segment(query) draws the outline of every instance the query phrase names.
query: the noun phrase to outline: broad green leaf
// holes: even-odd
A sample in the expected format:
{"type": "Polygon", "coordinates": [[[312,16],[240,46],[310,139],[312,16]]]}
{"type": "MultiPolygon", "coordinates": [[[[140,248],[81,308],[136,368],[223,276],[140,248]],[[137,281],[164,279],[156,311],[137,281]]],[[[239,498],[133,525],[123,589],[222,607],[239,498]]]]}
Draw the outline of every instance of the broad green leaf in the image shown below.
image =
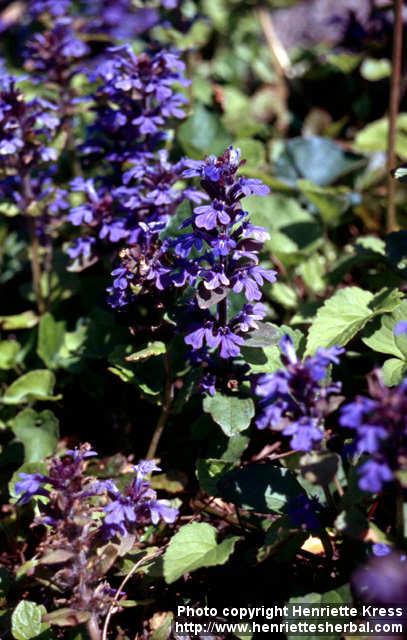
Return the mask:
{"type": "Polygon", "coordinates": [[[215,422],[220,425],[225,434],[230,437],[248,428],[255,413],[254,404],[252,398],[240,398],[236,396],[222,394],[218,392],[213,396],[208,396],[204,399],[203,406],[205,412],[209,413],[215,422]]]}
{"type": "Polygon", "coordinates": [[[38,317],[31,311],[27,311],[20,314],[14,315],[4,316],[0,316],[0,328],[9,331],[24,329],[28,329],[34,327],[38,322],[38,317]]]}
{"type": "Polygon", "coordinates": [[[390,313],[394,311],[401,303],[403,299],[403,293],[399,290],[386,287],[374,295],[374,296],[369,306],[375,314],[390,313]]]}
{"type": "Polygon", "coordinates": [[[336,143],[330,139],[316,136],[300,137],[290,139],[281,144],[276,154],[274,172],[277,177],[293,182],[299,179],[305,179],[319,186],[326,186],[334,183],[339,178],[360,166],[360,159],[353,155],[346,152],[336,143]]]}
{"type": "Polygon", "coordinates": [[[46,366],[52,369],[58,367],[58,354],[64,342],[65,332],[65,322],[61,321],[56,321],[50,313],[45,313],[40,320],[38,332],[38,341],[37,352],[39,356],[43,361],[46,366]]]}
{"type": "Polygon", "coordinates": [[[368,291],[353,286],[340,289],[319,308],[315,319],[309,330],[307,341],[306,355],[313,354],[320,347],[329,347],[337,344],[344,345],[348,342],[373,318],[379,314],[393,311],[400,303],[401,293],[395,290],[384,290],[375,295],[368,291]]]}
{"type": "Polygon", "coordinates": [[[308,180],[298,180],[297,185],[301,191],[306,197],[318,210],[324,222],[329,225],[335,224],[351,203],[351,193],[346,187],[322,187],[312,183],[308,180]]]}
{"type": "Polygon", "coordinates": [[[45,619],[48,623],[55,626],[66,627],[72,627],[77,626],[84,623],[88,621],[90,617],[90,613],[86,611],[77,610],[68,608],[61,608],[46,614],[45,619]]]}
{"type": "Polygon", "coordinates": [[[37,353],[49,369],[68,368],[76,364],[80,361],[86,339],[88,332],[88,323],[82,319],[78,321],[76,329],[71,332],[66,331],[66,323],[63,321],[56,321],[50,313],[46,313],[41,319],[39,327],[37,353]]]}
{"type": "Polygon", "coordinates": [[[185,152],[194,158],[200,158],[206,154],[221,154],[231,141],[231,139],[221,123],[217,115],[206,109],[203,105],[197,104],[189,118],[178,128],[178,138],[185,152]]]}
{"type": "Polygon", "coordinates": [[[203,490],[207,492],[211,496],[219,495],[219,492],[217,484],[220,479],[229,471],[234,467],[233,463],[220,459],[198,459],[196,469],[199,482],[203,490]]]}
{"type": "Polygon", "coordinates": [[[375,59],[377,58],[365,58],[362,63],[360,68],[360,72],[363,78],[370,81],[378,81],[390,76],[391,72],[391,63],[389,59],[385,58],[375,59]]]}
{"type": "Polygon", "coordinates": [[[20,350],[20,346],[18,342],[14,340],[5,340],[0,342],[0,369],[6,370],[11,369],[16,365],[18,355],[20,350]]]}
{"type": "MultiPolygon", "coordinates": [[[[301,604],[302,605],[332,605],[351,604],[353,603],[350,587],[347,583],[345,585],[324,593],[316,593],[314,592],[303,595],[289,598],[288,604],[289,618],[292,620],[294,616],[291,613],[293,605],[301,604]]],[[[323,635],[324,640],[339,640],[343,635],[338,633],[334,635],[323,635]]],[[[308,640],[316,640],[319,636],[313,635],[303,636],[308,640]]],[[[286,635],[289,640],[299,637],[296,635],[286,635]]]]}
{"type": "Polygon", "coordinates": [[[0,202],[0,215],[4,215],[6,217],[14,217],[20,214],[21,210],[20,209],[16,204],[8,202],[0,202]]]}
{"type": "Polygon", "coordinates": [[[63,396],[54,396],[55,376],[50,370],[34,370],[25,374],[13,382],[6,390],[0,401],[5,404],[14,405],[30,402],[38,400],[45,401],[53,401],[58,400],[63,396]]]}
{"type": "Polygon", "coordinates": [[[240,148],[242,156],[245,160],[244,170],[247,166],[251,166],[254,168],[258,168],[264,165],[266,161],[266,156],[264,144],[257,140],[249,138],[240,138],[234,142],[234,146],[240,148]]]}
{"type": "Polygon", "coordinates": [[[44,606],[35,603],[27,600],[22,600],[14,610],[11,617],[11,631],[15,640],[30,640],[40,635],[41,633],[47,626],[42,624],[42,619],[46,611],[44,606]]]}
{"type": "Polygon", "coordinates": [[[262,322],[258,324],[258,328],[250,332],[245,342],[245,347],[254,347],[252,348],[272,346],[278,342],[279,338],[279,328],[271,323],[264,323],[262,322]]]}
{"type": "Polygon", "coordinates": [[[151,357],[160,355],[165,353],[166,349],[166,344],[160,341],[155,341],[148,344],[148,346],[126,357],[125,360],[129,362],[136,362],[148,359],[151,357]]]}
{"type": "Polygon", "coordinates": [[[298,298],[296,293],[294,289],[286,284],[281,282],[276,282],[271,286],[270,291],[270,295],[273,300],[285,308],[290,309],[295,309],[298,304],[298,298]]]}
{"type": "Polygon", "coordinates": [[[164,578],[169,585],[177,580],[185,574],[203,567],[209,567],[224,564],[233,552],[235,545],[239,538],[235,536],[227,538],[218,544],[216,540],[217,529],[206,523],[191,523],[180,528],[178,532],[172,537],[169,545],[164,555],[164,578]]]}
{"type": "Polygon", "coordinates": [[[55,415],[49,410],[45,410],[41,412],[37,412],[30,408],[26,408],[15,417],[12,422],[12,429],[17,439],[23,443],[25,454],[24,462],[35,462],[40,461],[54,453],[58,442],[59,434],[59,422],[55,415]]]}
{"type": "Polygon", "coordinates": [[[237,470],[233,470],[226,474],[218,484],[219,489],[223,498],[245,509],[250,509],[261,513],[274,512],[282,512],[289,499],[304,492],[302,488],[291,471],[272,463],[254,464],[247,465],[237,470]]]}
{"type": "Polygon", "coordinates": [[[382,372],[383,370],[383,379],[384,383],[388,386],[394,386],[400,384],[404,377],[407,371],[407,361],[396,358],[390,358],[384,362],[382,372]]]}
{"type": "Polygon", "coordinates": [[[327,266],[325,257],[315,253],[306,260],[297,266],[297,272],[302,278],[307,287],[313,292],[320,294],[324,292],[326,288],[326,283],[324,278],[327,266]]]}
{"type": "Polygon", "coordinates": [[[168,640],[170,637],[174,614],[171,612],[167,612],[164,621],[160,625],[151,635],[151,640],[168,640]]]}
{"type": "Polygon", "coordinates": [[[376,351],[394,356],[401,359],[407,359],[407,353],[404,353],[398,345],[397,338],[394,334],[395,325],[401,320],[407,319],[407,300],[401,303],[390,315],[384,315],[381,320],[381,326],[369,336],[362,339],[367,346],[376,351]]]}
{"type": "MultiPolygon", "coordinates": [[[[382,118],[369,124],[360,131],[356,136],[353,146],[355,150],[363,152],[385,152],[387,148],[388,126],[388,118],[382,118]]],[[[398,156],[403,159],[407,159],[407,113],[400,113],[397,119],[396,152],[398,156]]]]}

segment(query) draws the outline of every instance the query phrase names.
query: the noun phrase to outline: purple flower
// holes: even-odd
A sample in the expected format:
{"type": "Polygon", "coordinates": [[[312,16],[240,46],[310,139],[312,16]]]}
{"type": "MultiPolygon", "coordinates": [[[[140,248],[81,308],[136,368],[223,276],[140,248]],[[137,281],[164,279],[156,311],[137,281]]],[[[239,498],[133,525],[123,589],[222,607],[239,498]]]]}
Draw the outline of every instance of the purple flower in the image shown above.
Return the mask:
{"type": "Polygon", "coordinates": [[[45,475],[38,473],[29,474],[22,472],[19,473],[20,480],[15,483],[15,492],[18,497],[18,503],[23,505],[29,503],[34,496],[48,496],[49,492],[43,487],[47,482],[47,478],[45,475]]]}
{"type": "Polygon", "coordinates": [[[151,487],[150,482],[147,477],[154,471],[160,470],[153,461],[142,461],[134,468],[137,475],[122,495],[114,484],[107,490],[113,500],[104,508],[105,515],[103,523],[104,535],[109,538],[119,535],[126,535],[132,532],[137,525],[142,525],[150,520],[154,524],[158,524],[160,519],[168,523],[173,523],[178,515],[178,510],[172,507],[162,500],[157,500],[156,493],[151,487]]]}
{"type": "Polygon", "coordinates": [[[370,557],[366,565],[358,568],[354,573],[351,580],[353,589],[359,600],[377,605],[392,605],[393,603],[406,604],[407,584],[406,556],[397,551],[394,551],[385,555],[374,556],[370,557]]]}
{"type": "Polygon", "coordinates": [[[394,335],[397,336],[407,334],[407,320],[402,320],[398,322],[397,322],[394,328],[394,335]]]}
{"type": "Polygon", "coordinates": [[[339,355],[343,352],[342,348],[334,347],[327,350],[318,350],[315,356],[307,357],[303,362],[299,360],[290,336],[286,335],[280,340],[281,355],[285,368],[270,374],[265,374],[258,377],[254,386],[255,394],[260,397],[259,406],[259,414],[256,420],[257,427],[263,429],[268,427],[274,430],[282,431],[283,435],[290,436],[291,447],[296,450],[307,451],[318,449],[324,436],[324,419],[332,410],[330,401],[331,397],[340,391],[340,384],[331,384],[326,380],[328,368],[332,362],[337,363],[339,355]]]}
{"type": "Polygon", "coordinates": [[[313,451],[323,438],[324,433],[318,420],[304,416],[297,421],[288,423],[290,424],[283,430],[283,435],[292,436],[290,442],[291,446],[293,450],[308,451],[313,451]]]}
{"type": "Polygon", "coordinates": [[[195,208],[194,213],[196,214],[195,223],[198,228],[203,228],[209,230],[214,229],[218,224],[222,225],[226,225],[230,223],[231,219],[227,211],[223,202],[217,201],[216,200],[210,205],[203,205],[195,208]]]}
{"type": "Polygon", "coordinates": [[[358,396],[354,401],[347,404],[341,409],[340,422],[341,426],[353,429],[355,436],[353,450],[360,454],[366,453],[370,455],[369,459],[359,467],[359,485],[363,490],[375,493],[381,490],[384,484],[395,479],[395,471],[399,468],[403,468],[407,444],[407,380],[403,381],[398,387],[389,388],[384,385],[379,374],[375,373],[369,377],[370,396],[358,396]]]}
{"type": "Polygon", "coordinates": [[[372,551],[373,555],[377,557],[381,557],[389,555],[392,551],[392,549],[388,544],[384,543],[376,543],[372,545],[372,551]]]}

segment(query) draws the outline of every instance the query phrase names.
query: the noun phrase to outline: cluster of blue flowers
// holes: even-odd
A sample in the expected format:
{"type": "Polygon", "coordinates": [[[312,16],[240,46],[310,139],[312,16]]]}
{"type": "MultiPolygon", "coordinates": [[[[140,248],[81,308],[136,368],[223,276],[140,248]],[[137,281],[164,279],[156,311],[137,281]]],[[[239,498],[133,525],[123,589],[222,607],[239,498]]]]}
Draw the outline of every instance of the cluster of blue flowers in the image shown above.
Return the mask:
{"type": "Polygon", "coordinates": [[[182,229],[191,228],[174,238],[155,245],[149,256],[144,255],[142,273],[133,248],[124,253],[121,266],[114,271],[113,291],[123,305],[139,291],[154,288],[159,291],[170,289],[187,289],[190,294],[186,303],[187,310],[181,322],[186,344],[206,358],[208,349],[218,351],[221,358],[228,359],[238,356],[244,341],[243,335],[252,329],[256,329],[265,315],[264,306],[258,302],[262,296],[261,287],[265,281],[274,282],[276,278],[275,271],[260,267],[258,254],[268,236],[266,230],[252,224],[249,219],[249,213],[242,208],[241,200],[248,195],[266,195],[269,190],[260,180],[247,178],[236,174],[242,163],[239,150],[230,147],[220,157],[210,156],[203,161],[183,160],[182,178],[200,177],[202,192],[191,188],[184,189],[184,196],[197,205],[193,210],[193,215],[183,222],[182,229]],[[238,294],[242,293],[245,300],[240,311],[231,318],[228,313],[228,300],[232,293],[238,294]],[[202,200],[210,202],[201,205],[202,200]]]}
{"type": "MultiPolygon", "coordinates": [[[[109,50],[109,58],[105,59],[92,70],[90,76],[97,84],[93,105],[95,115],[82,148],[82,156],[91,176],[93,167],[98,178],[76,179],[71,184],[71,190],[81,195],[82,203],[70,210],[68,217],[70,222],[81,229],[81,234],[67,251],[75,264],[74,268],[88,265],[110,247],[118,251],[132,247],[138,255],[151,253],[159,233],[165,228],[171,215],[185,198],[194,198],[196,189],[185,190],[178,184],[183,168],[183,162],[172,163],[162,147],[168,136],[167,129],[171,120],[185,117],[183,107],[186,99],[178,89],[187,84],[183,74],[184,66],[177,53],[165,51],[136,55],[129,45],[109,50]]],[[[125,292],[127,285],[121,271],[115,271],[110,303],[115,307],[123,306],[127,301],[125,292]]]]}
{"type": "Polygon", "coordinates": [[[48,474],[36,473],[28,474],[21,471],[20,478],[14,485],[19,504],[26,504],[37,496],[45,496],[49,500],[38,503],[40,514],[36,521],[40,524],[46,524],[57,529],[65,527],[67,522],[76,520],[79,509],[89,528],[98,532],[105,539],[134,534],[137,528],[148,522],[158,523],[160,519],[173,524],[179,512],[162,500],[157,499],[157,494],[152,488],[148,477],[152,472],[161,470],[152,461],[142,461],[134,467],[135,477],[122,494],[112,480],[98,480],[85,474],[86,460],[97,454],[86,444],[75,450],[68,450],[62,458],[56,457],[52,458],[48,474]],[[104,517],[100,522],[91,518],[95,508],[91,506],[91,498],[104,497],[106,503],[103,507],[104,517]]]}
{"type": "Polygon", "coordinates": [[[405,463],[407,452],[407,378],[399,386],[393,387],[385,386],[379,374],[372,374],[369,379],[369,396],[357,396],[354,401],[347,404],[341,410],[340,424],[344,427],[354,429],[355,439],[353,449],[358,455],[369,454],[368,459],[361,464],[358,470],[359,474],[359,485],[361,489],[374,493],[379,492],[387,482],[395,480],[397,471],[405,469],[405,463]]]}
{"type": "Polygon", "coordinates": [[[146,476],[158,469],[152,462],[142,462],[134,468],[135,478],[122,494],[112,480],[99,480],[86,473],[87,462],[95,453],[87,443],[79,448],[67,451],[63,457],[51,458],[48,473],[20,473],[20,478],[15,485],[15,492],[18,497],[17,504],[25,505],[38,496],[35,524],[46,525],[43,537],[35,552],[43,571],[47,565],[52,573],[52,583],[58,590],[58,602],[71,610],[84,612],[98,622],[105,616],[113,602],[124,594],[112,589],[105,577],[110,565],[99,561],[108,542],[126,540],[126,544],[131,546],[142,526],[152,522],[156,525],[160,519],[173,523],[179,513],[164,501],[158,499],[146,476]]]}
{"type": "Polygon", "coordinates": [[[341,383],[328,381],[328,368],[333,364],[339,364],[339,357],[344,351],[342,347],[320,348],[314,356],[308,357],[303,361],[298,358],[291,338],[287,335],[281,339],[280,344],[284,367],[271,374],[265,374],[258,377],[254,386],[255,394],[261,398],[259,402],[259,413],[256,424],[259,429],[269,428],[290,437],[290,444],[293,450],[306,451],[318,449],[324,437],[325,417],[338,407],[336,397],[341,389],[341,383]]]}
{"type": "Polygon", "coordinates": [[[55,172],[55,162],[57,155],[53,143],[60,128],[60,120],[56,104],[40,98],[26,100],[19,88],[17,79],[3,74],[0,78],[0,199],[3,205],[17,208],[22,214],[29,215],[36,234],[41,236],[45,228],[45,222],[67,207],[66,194],[64,190],[53,185],[52,177],[55,172]]]}

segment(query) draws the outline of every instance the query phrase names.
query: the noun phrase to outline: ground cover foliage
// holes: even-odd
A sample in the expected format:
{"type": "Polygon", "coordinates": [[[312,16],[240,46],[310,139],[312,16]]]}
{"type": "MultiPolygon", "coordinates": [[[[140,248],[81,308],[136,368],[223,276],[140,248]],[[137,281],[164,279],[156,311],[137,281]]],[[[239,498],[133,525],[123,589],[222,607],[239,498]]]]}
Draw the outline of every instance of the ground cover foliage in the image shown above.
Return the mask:
{"type": "Polygon", "coordinates": [[[400,602],[406,597],[407,377],[407,218],[404,164],[407,160],[407,108],[403,86],[396,128],[397,170],[390,179],[387,163],[389,86],[394,25],[393,7],[373,2],[288,1],[129,0],[1,2],[0,133],[0,637],[18,640],[116,640],[177,638],[171,625],[178,606],[272,606],[291,602],[400,602]],[[391,189],[397,218],[385,218],[391,189]]]}

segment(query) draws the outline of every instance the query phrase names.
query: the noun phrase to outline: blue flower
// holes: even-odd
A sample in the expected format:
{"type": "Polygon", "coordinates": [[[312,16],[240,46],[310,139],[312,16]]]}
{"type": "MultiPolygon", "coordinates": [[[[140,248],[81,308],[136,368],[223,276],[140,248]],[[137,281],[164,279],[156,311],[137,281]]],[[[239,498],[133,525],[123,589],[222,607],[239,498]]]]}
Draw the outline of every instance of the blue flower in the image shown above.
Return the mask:
{"type": "Polygon", "coordinates": [[[42,495],[43,496],[48,496],[49,492],[43,487],[47,482],[47,478],[45,475],[38,473],[29,474],[22,472],[19,473],[20,480],[15,483],[15,492],[18,497],[18,503],[23,505],[29,503],[33,497],[42,495]]]}
{"type": "Polygon", "coordinates": [[[307,357],[303,362],[299,360],[291,338],[286,334],[280,341],[281,357],[285,367],[271,374],[265,374],[258,377],[254,385],[255,394],[260,398],[259,405],[259,413],[256,419],[257,428],[264,429],[268,427],[274,430],[282,431],[283,435],[290,436],[290,444],[293,449],[303,451],[318,449],[324,436],[324,419],[332,411],[330,397],[340,392],[340,384],[329,383],[327,379],[328,367],[333,363],[339,363],[339,356],[344,350],[338,347],[318,350],[315,356],[307,357]]]}
{"type": "Polygon", "coordinates": [[[359,454],[367,453],[371,457],[359,467],[359,485],[363,490],[375,493],[381,490],[386,483],[395,479],[395,470],[403,468],[407,443],[407,379],[396,387],[388,387],[384,385],[380,375],[374,372],[369,378],[369,384],[370,396],[358,396],[341,409],[340,422],[341,426],[352,429],[355,437],[352,449],[359,454]]]}

